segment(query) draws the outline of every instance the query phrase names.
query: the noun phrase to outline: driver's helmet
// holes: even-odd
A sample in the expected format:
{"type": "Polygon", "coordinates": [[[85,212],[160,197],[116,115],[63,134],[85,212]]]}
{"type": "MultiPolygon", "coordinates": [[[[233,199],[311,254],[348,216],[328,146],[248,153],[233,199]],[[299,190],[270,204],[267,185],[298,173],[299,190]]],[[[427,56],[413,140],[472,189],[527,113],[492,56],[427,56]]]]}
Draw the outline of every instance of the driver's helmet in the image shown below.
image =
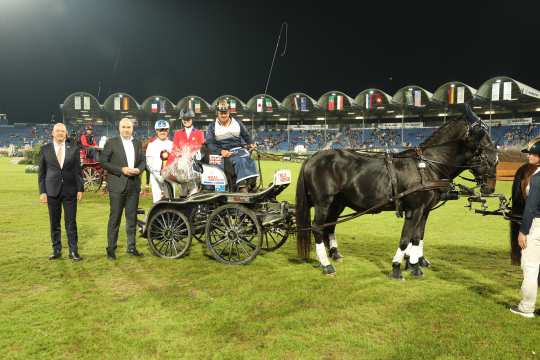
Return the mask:
{"type": "Polygon", "coordinates": [[[217,105],[217,111],[220,112],[225,112],[229,111],[229,105],[227,101],[228,100],[223,99],[219,101],[217,105]]]}
{"type": "Polygon", "coordinates": [[[156,121],[155,126],[155,130],[164,129],[169,129],[170,127],[169,122],[163,119],[160,119],[156,121]]]}
{"type": "Polygon", "coordinates": [[[522,152],[524,153],[540,155],[540,137],[537,137],[533,139],[528,143],[527,148],[523,149],[522,152]]]}
{"type": "Polygon", "coordinates": [[[180,117],[181,119],[185,119],[194,118],[195,116],[194,111],[189,107],[185,109],[182,109],[180,112],[180,117]]]}

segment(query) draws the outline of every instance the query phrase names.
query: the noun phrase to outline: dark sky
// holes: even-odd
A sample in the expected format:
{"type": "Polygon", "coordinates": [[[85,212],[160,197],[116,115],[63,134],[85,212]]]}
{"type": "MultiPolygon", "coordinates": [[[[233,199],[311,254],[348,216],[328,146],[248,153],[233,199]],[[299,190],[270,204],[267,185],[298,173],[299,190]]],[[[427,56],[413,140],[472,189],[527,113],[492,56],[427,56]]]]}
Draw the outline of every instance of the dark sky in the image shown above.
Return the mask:
{"type": "Polygon", "coordinates": [[[388,1],[325,1],[320,5],[299,1],[184,1],[98,0],[0,0],[0,113],[6,112],[11,122],[47,122],[67,95],[75,91],[87,91],[96,95],[101,82],[100,102],[113,91],[130,92],[140,103],[149,95],[165,95],[174,102],[189,94],[199,95],[211,103],[218,95],[233,94],[246,101],[252,96],[263,92],[281,22],[289,22],[286,56],[277,58],[268,93],[280,100],[293,91],[303,91],[315,98],[330,90],[341,90],[353,97],[367,87],[377,87],[391,94],[402,86],[416,84],[433,91],[446,81],[459,80],[477,88],[484,80],[497,75],[506,75],[540,89],[540,16],[535,2],[430,1],[426,3],[415,1],[392,2],[388,1]]]}

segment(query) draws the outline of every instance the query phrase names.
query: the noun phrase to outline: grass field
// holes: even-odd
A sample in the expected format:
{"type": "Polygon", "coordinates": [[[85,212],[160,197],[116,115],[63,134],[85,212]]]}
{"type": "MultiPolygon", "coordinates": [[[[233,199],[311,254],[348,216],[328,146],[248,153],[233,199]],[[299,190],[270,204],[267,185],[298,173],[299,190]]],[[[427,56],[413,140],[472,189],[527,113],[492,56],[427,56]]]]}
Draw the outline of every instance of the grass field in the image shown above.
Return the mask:
{"type": "MultiPolygon", "coordinates": [[[[392,213],[365,216],[337,227],[337,236],[344,261],[337,264],[337,277],[324,277],[315,264],[298,261],[293,240],[275,252],[260,255],[248,266],[225,266],[205,256],[202,246],[195,242],[189,256],[174,262],[151,256],[144,239],[138,238],[138,247],[147,255],[140,260],[125,255],[126,240],[121,227],[117,262],[107,261],[105,255],[108,200],[103,194],[86,194],[78,213],[79,245],[84,261],[76,264],[67,259],[65,237],[63,260],[48,261],[50,246],[47,208],[39,204],[36,174],[24,174],[24,167],[10,164],[8,159],[0,157],[0,172],[5,180],[0,183],[0,237],[2,252],[0,262],[0,355],[2,359],[151,359],[155,358],[240,359],[532,359],[540,349],[539,323],[510,313],[507,308],[519,300],[520,269],[509,265],[507,223],[501,218],[472,215],[464,208],[465,200],[454,201],[433,212],[427,226],[425,252],[434,265],[419,281],[406,274],[406,282],[387,280],[402,224],[392,213]]],[[[296,180],[299,164],[265,162],[263,169],[268,183],[274,168],[291,167],[296,180]]],[[[509,194],[510,182],[500,182],[497,191],[509,194]]],[[[294,184],[281,197],[294,202],[294,184]]],[[[151,200],[143,198],[142,206],[148,208],[151,200]]]]}

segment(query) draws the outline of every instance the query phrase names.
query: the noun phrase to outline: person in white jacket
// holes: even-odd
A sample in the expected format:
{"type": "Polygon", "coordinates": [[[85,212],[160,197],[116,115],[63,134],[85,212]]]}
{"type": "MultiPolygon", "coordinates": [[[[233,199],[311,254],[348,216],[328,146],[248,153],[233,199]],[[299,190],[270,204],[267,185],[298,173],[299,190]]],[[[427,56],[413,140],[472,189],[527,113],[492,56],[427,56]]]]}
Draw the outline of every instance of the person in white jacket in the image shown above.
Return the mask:
{"type": "Polygon", "coordinates": [[[161,153],[164,149],[170,153],[172,151],[173,143],[169,138],[169,123],[165,120],[161,119],[155,122],[156,139],[149,144],[146,151],[146,161],[147,167],[150,172],[150,182],[154,203],[158,201],[162,198],[162,189],[163,179],[161,175],[162,165],[161,153]]]}

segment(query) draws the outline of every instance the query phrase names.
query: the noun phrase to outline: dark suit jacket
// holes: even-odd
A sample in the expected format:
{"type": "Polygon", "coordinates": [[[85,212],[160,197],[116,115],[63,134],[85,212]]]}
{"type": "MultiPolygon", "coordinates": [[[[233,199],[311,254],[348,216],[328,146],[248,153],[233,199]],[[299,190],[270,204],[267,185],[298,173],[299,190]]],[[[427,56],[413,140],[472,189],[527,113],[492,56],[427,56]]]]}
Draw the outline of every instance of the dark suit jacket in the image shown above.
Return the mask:
{"type": "Polygon", "coordinates": [[[60,195],[61,192],[69,196],[75,196],[77,192],[84,192],[84,187],[80,159],[79,147],[65,142],[65,154],[63,168],[60,168],[56,155],[53,143],[47,144],[41,147],[39,165],[39,170],[38,181],[40,194],[45,193],[49,196],[55,197],[60,195]]]}
{"type": "MultiPolygon", "coordinates": [[[[116,137],[108,140],[105,145],[100,157],[101,166],[108,171],[107,183],[109,191],[116,192],[123,192],[126,188],[128,179],[129,178],[122,173],[121,168],[128,166],[127,160],[122,141],[120,137],[116,137]]],[[[146,166],[145,154],[143,152],[141,142],[135,139],[133,141],[135,153],[134,167],[138,168],[141,175],[146,166]]],[[[134,177],[139,192],[140,190],[140,175],[134,177]]]]}

